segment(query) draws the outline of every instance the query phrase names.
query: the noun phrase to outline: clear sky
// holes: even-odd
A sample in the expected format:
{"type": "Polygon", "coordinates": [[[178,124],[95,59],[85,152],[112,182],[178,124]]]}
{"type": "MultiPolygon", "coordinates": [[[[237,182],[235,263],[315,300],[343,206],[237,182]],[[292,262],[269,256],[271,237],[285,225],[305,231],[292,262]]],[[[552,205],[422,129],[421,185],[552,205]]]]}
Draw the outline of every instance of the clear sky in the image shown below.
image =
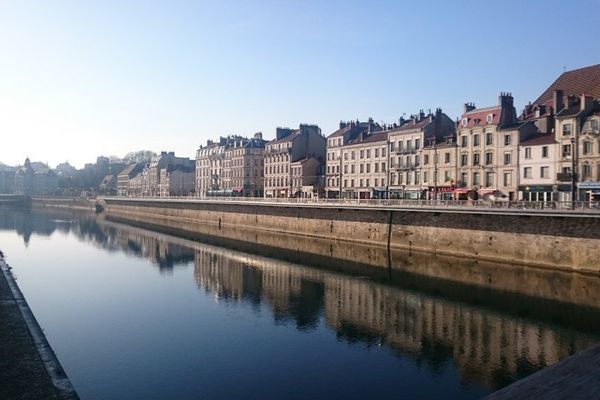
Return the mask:
{"type": "Polygon", "coordinates": [[[473,101],[478,106],[495,105],[499,91],[512,91],[519,112],[525,102],[534,100],[562,71],[600,63],[600,0],[554,1],[352,1],[296,0],[266,1],[51,1],[1,0],[0,5],[0,161],[12,165],[23,162],[25,156],[54,165],[67,160],[77,168],[101,155],[121,155],[134,150],[173,150],[179,155],[193,157],[198,146],[208,139],[229,134],[249,135],[261,130],[267,139],[274,137],[275,126],[296,126],[300,123],[317,123],[327,135],[335,130],[339,120],[373,117],[376,121],[393,122],[403,115],[440,107],[453,119],[459,116],[464,102],[473,101]]]}

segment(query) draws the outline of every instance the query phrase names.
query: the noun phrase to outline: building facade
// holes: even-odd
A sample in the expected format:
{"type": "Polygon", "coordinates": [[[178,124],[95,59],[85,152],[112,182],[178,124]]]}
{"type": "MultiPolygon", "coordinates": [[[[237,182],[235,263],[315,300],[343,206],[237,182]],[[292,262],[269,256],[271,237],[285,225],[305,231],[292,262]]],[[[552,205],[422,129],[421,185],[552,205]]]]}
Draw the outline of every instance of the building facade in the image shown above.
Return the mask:
{"type": "MultiPolygon", "coordinates": [[[[292,164],[304,159],[311,158],[317,159],[322,166],[324,162],[326,143],[326,139],[322,136],[320,128],[316,125],[300,124],[299,129],[281,128],[276,128],[276,138],[266,144],[264,158],[264,197],[293,197],[295,193],[292,180],[292,164]]],[[[302,174],[308,174],[308,168],[301,168],[302,174]]],[[[302,175],[301,179],[306,179],[310,176],[302,175]]]]}

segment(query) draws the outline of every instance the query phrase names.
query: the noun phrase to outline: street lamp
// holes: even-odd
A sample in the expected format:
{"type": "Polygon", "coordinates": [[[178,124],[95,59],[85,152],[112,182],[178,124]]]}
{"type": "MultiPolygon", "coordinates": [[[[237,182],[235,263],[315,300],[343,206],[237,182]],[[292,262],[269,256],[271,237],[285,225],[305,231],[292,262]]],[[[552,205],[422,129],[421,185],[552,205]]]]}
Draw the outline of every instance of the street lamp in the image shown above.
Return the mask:
{"type": "Polygon", "coordinates": [[[342,197],[342,151],[340,148],[339,159],[339,198],[341,201],[342,197]]]}
{"type": "Polygon", "coordinates": [[[575,209],[576,186],[577,179],[576,170],[575,171],[576,165],[576,149],[575,147],[576,141],[573,136],[571,139],[571,201],[572,209],[575,209]]]}

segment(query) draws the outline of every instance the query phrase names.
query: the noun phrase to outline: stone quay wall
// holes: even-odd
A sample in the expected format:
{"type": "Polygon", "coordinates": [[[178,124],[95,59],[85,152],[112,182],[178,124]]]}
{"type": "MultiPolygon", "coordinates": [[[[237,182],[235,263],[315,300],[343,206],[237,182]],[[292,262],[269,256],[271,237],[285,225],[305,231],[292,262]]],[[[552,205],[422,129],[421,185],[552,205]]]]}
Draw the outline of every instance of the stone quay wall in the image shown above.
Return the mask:
{"type": "Polygon", "coordinates": [[[217,234],[239,229],[289,234],[299,237],[340,241],[387,249],[455,256],[501,263],[518,264],[596,274],[600,274],[600,216],[564,213],[535,213],[500,211],[496,212],[472,210],[410,209],[373,207],[235,202],[231,201],[220,202],[195,200],[104,198],[102,202],[107,214],[131,221],[174,227],[179,226],[188,231],[205,231],[208,225],[217,234]]]}

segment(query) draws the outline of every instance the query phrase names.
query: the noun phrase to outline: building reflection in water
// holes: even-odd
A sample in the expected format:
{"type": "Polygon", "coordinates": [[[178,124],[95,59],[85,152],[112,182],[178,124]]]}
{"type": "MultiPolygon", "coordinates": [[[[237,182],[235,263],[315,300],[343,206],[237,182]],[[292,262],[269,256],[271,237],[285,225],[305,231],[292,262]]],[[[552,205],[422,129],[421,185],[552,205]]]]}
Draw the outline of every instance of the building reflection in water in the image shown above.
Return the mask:
{"type": "Polygon", "coordinates": [[[199,287],[213,294],[216,299],[224,301],[245,301],[268,304],[276,321],[292,323],[301,330],[315,328],[321,320],[336,333],[339,340],[370,346],[388,346],[402,357],[409,357],[432,371],[440,371],[449,363],[454,363],[463,379],[480,383],[492,389],[498,388],[540,369],[592,344],[597,338],[525,319],[380,284],[370,281],[266,259],[237,256],[207,248],[196,250],[194,275],[199,287]]]}
{"type": "MultiPolygon", "coordinates": [[[[191,241],[125,225],[101,220],[89,215],[8,212],[0,210],[0,229],[16,230],[27,244],[33,234],[50,235],[56,231],[69,232],[81,240],[110,251],[120,251],[133,256],[147,258],[157,265],[161,273],[172,271],[175,266],[187,265],[194,260],[194,277],[200,289],[210,293],[217,301],[251,304],[257,311],[266,306],[271,310],[275,323],[291,325],[302,331],[310,331],[322,325],[334,330],[338,339],[351,345],[385,346],[402,358],[407,357],[432,372],[441,372],[449,365],[455,365],[463,380],[483,384],[492,390],[501,387],[593,344],[598,340],[597,331],[587,333],[540,321],[542,311],[549,306],[539,307],[533,301],[531,317],[520,317],[498,305],[498,301],[474,305],[464,301],[458,301],[438,296],[434,293],[413,288],[416,277],[404,287],[317,268],[313,268],[191,241]]],[[[593,309],[591,321],[598,320],[598,309],[593,309]]],[[[581,307],[581,319],[587,316],[581,307]]]]}

